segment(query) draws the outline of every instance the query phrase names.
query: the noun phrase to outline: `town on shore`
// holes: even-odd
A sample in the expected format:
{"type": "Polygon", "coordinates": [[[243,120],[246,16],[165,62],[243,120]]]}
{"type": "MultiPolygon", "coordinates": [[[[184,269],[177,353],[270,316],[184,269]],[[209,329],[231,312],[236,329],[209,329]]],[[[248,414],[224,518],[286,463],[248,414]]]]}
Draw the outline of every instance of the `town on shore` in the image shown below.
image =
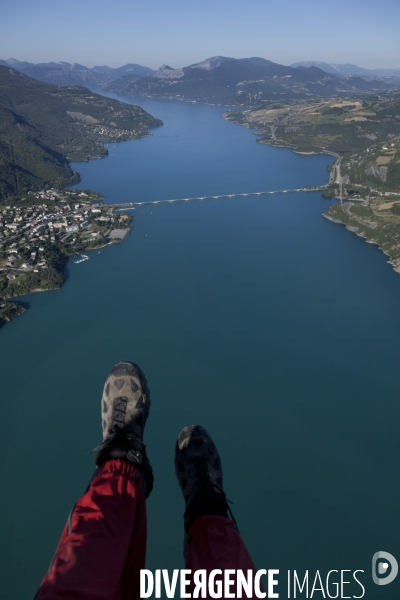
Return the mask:
{"type": "Polygon", "coordinates": [[[130,231],[131,216],[117,211],[114,206],[102,202],[100,195],[92,191],[70,190],[59,190],[52,188],[36,192],[29,192],[15,204],[0,206],[0,326],[26,311],[25,305],[9,300],[36,291],[43,291],[59,288],[65,281],[64,268],[68,257],[86,250],[91,250],[102,247],[108,244],[122,241],[130,231]]]}

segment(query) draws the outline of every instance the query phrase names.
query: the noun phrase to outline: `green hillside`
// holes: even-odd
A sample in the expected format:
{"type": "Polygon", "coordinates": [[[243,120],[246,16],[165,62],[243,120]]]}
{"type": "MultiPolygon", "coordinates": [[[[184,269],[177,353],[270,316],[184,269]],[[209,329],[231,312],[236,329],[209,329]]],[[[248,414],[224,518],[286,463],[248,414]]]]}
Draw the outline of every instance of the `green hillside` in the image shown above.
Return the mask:
{"type": "Polygon", "coordinates": [[[102,144],[143,137],[149,135],[148,128],[160,126],[163,122],[154,118],[139,107],[126,104],[93,93],[82,87],[59,87],[38,82],[8,67],[0,66],[0,199],[4,200],[49,185],[61,187],[79,179],[69,166],[69,161],[85,161],[91,158],[104,156],[108,153],[102,144]]]}

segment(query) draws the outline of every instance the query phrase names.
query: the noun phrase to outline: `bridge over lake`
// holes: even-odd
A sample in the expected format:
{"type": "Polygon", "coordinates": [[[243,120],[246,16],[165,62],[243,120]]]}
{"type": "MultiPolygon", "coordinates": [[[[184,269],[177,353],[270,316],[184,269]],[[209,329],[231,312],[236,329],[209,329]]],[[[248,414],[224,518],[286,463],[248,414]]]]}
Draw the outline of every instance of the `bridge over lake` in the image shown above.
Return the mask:
{"type": "Polygon", "coordinates": [[[279,190],[275,190],[256,192],[237,193],[194,197],[180,198],[157,200],[141,201],[137,202],[112,204],[113,208],[121,210],[133,209],[137,206],[152,204],[183,202],[210,200],[216,200],[225,198],[229,199],[234,198],[252,196],[269,195],[285,193],[302,192],[313,192],[322,191],[327,188],[327,184],[321,186],[279,190]]]}

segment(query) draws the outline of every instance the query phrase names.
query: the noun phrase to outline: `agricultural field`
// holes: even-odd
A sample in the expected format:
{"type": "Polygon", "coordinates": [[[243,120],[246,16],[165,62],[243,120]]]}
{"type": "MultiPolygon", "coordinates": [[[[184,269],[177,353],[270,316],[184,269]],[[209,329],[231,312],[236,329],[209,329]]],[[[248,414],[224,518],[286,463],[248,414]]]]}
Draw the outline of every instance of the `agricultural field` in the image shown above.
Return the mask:
{"type": "Polygon", "coordinates": [[[328,152],[341,158],[340,171],[341,180],[336,176],[332,182],[332,187],[339,191],[339,184],[343,182],[343,193],[352,193],[354,187],[360,187],[362,192],[372,189],[381,192],[400,192],[400,93],[389,93],[385,95],[363,98],[323,99],[309,103],[290,105],[276,103],[263,106],[253,110],[223,113],[226,119],[255,130],[258,143],[292,147],[296,152],[309,153],[328,152]]]}

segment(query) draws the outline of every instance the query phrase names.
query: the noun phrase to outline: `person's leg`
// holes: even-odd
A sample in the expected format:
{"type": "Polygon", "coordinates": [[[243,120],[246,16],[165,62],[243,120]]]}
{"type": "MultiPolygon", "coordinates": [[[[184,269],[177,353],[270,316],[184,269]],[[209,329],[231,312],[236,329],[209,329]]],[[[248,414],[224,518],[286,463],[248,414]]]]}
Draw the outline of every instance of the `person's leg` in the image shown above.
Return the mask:
{"type": "Polygon", "coordinates": [[[125,362],[115,365],[106,381],[102,401],[103,442],[96,456],[97,469],[86,492],[73,508],[63,532],[53,560],[37,594],[36,600],[129,600],[139,599],[140,569],[144,568],[146,544],[146,512],[145,499],[151,491],[153,480],[143,441],[143,432],[150,405],[149,391],[144,375],[134,363],[125,362]]]}
{"type": "Polygon", "coordinates": [[[256,571],[254,564],[237,529],[236,522],[228,516],[230,512],[223,488],[223,479],[221,463],[217,448],[208,433],[201,426],[190,426],[183,429],[178,438],[175,457],[176,474],[185,499],[186,509],[184,517],[186,568],[193,571],[203,569],[209,572],[214,569],[228,570],[226,569],[242,570],[247,577],[247,570],[256,571]]]}
{"type": "Polygon", "coordinates": [[[139,581],[140,569],[144,568],[146,541],[146,510],[143,489],[142,477],[136,466],[124,460],[115,459],[106,462],[99,468],[86,492],[78,501],[72,510],[64,529],[53,560],[36,596],[37,600],[55,599],[76,600],[115,600],[124,597],[124,590],[129,584],[130,598],[139,598],[139,581]],[[135,556],[134,564],[127,564],[128,550],[135,556]],[[134,581],[137,582],[136,596],[134,581]]]}
{"type": "Polygon", "coordinates": [[[242,570],[246,576],[248,570],[256,571],[254,564],[239,533],[231,519],[218,515],[209,514],[198,517],[189,528],[186,538],[186,568],[193,570],[205,569],[209,572],[214,569],[226,570],[227,569],[242,570]]]}

